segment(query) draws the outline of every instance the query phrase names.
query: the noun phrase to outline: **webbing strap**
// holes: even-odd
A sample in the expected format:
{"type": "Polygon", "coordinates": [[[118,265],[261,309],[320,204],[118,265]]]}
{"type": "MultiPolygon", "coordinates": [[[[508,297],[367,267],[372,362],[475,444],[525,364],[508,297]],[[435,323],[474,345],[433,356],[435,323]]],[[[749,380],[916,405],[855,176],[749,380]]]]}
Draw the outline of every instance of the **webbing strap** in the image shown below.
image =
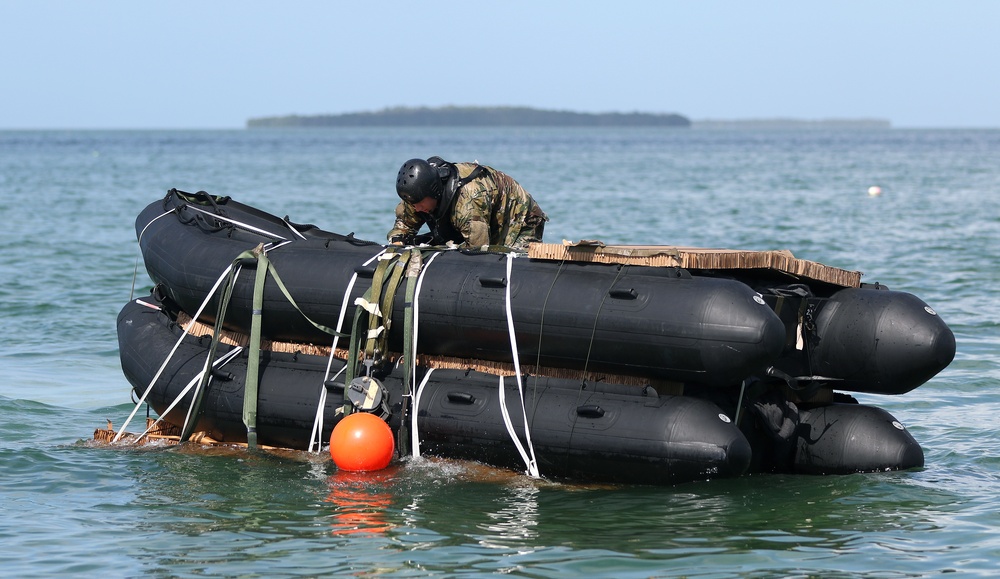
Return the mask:
{"type": "Polygon", "coordinates": [[[374,273],[371,286],[365,297],[357,299],[356,319],[363,311],[367,312],[368,331],[364,336],[364,360],[373,361],[387,352],[388,334],[392,322],[391,315],[396,293],[412,251],[409,249],[399,252],[388,253],[383,256],[374,273]]]}
{"type": "Polygon", "coordinates": [[[223,290],[223,294],[217,307],[216,320],[212,340],[200,382],[196,388],[192,403],[189,407],[179,440],[181,442],[186,442],[193,432],[200,412],[204,393],[211,379],[211,368],[214,363],[219,342],[221,337],[223,322],[231,297],[236,278],[240,270],[239,263],[249,252],[244,252],[234,260],[229,269],[229,274],[223,290]]]}
{"type": "Polygon", "coordinates": [[[406,276],[407,280],[404,303],[404,340],[403,351],[404,371],[401,419],[397,438],[399,455],[403,456],[409,454],[408,428],[406,420],[413,391],[412,379],[415,366],[416,346],[414,338],[414,306],[417,282],[422,266],[422,257],[419,249],[415,248],[410,250],[409,264],[406,268],[406,276]]]}
{"type": "MultiPolygon", "coordinates": [[[[362,314],[366,311],[361,304],[355,310],[350,332],[349,337],[349,342],[348,357],[345,375],[345,385],[350,384],[357,375],[361,344],[364,337],[363,330],[365,319],[362,314]]],[[[344,389],[344,400],[347,404],[345,410],[345,414],[350,412],[350,404],[347,397],[347,388],[344,389]]],[[[370,287],[359,300],[369,301],[372,291],[370,287]]]]}
{"type": "MultiPolygon", "coordinates": [[[[421,267],[416,281],[412,302],[412,333],[410,353],[411,368],[408,380],[414,387],[412,391],[412,407],[410,411],[411,451],[414,457],[420,457],[418,414],[421,394],[433,371],[433,368],[428,368],[420,384],[416,386],[416,355],[419,338],[419,297],[423,281],[430,266],[442,252],[434,252],[421,267]]],[[[406,420],[405,414],[401,419],[406,420]]]]}
{"type": "Polygon", "coordinates": [[[195,426],[205,390],[212,374],[208,369],[214,360],[217,347],[221,334],[222,326],[235,283],[235,278],[239,270],[239,264],[248,259],[256,260],[257,264],[252,307],[250,346],[244,398],[243,421],[248,430],[248,446],[255,449],[257,440],[256,426],[260,347],[261,321],[263,305],[263,289],[268,274],[291,305],[312,325],[325,333],[340,337],[345,335],[314,321],[301,310],[286,288],[273,264],[267,257],[264,244],[259,244],[256,248],[240,253],[233,261],[216,317],[216,322],[205,370],[191,406],[180,437],[181,442],[188,440],[195,426]]]}
{"type": "Polygon", "coordinates": [[[526,466],[526,473],[533,478],[539,478],[539,471],[531,437],[522,382],[522,378],[512,312],[511,299],[511,290],[512,282],[511,278],[514,253],[508,253],[506,257],[506,265],[507,283],[505,289],[505,307],[509,336],[517,386],[520,399],[525,437],[525,446],[522,445],[510,419],[507,407],[505,394],[504,377],[499,375],[499,397],[502,414],[508,431],[526,466]]]}
{"type": "MultiPolygon", "coordinates": [[[[331,369],[341,334],[334,336],[328,359],[323,381],[320,386],[320,392],[312,432],[310,436],[310,445],[308,451],[313,452],[314,444],[317,452],[322,450],[323,442],[322,438],[324,414],[327,396],[326,384],[330,378],[331,369]]],[[[358,271],[354,271],[345,289],[342,300],[340,311],[335,329],[339,332],[343,326],[344,319],[347,311],[349,298],[358,277],[358,271]]],[[[371,262],[379,258],[386,251],[383,249],[368,260],[364,262],[363,266],[367,267],[371,262]]],[[[348,365],[346,364],[331,378],[334,380],[347,370],[348,365]]],[[[337,413],[344,413],[343,405],[337,413]]]]}
{"type": "MultiPolygon", "coordinates": [[[[140,440],[151,432],[155,427],[161,423],[166,415],[168,415],[201,380],[201,373],[192,378],[178,394],[175,398],[159,415],[135,440],[140,440]]],[[[220,368],[236,357],[243,351],[243,347],[239,346],[235,346],[234,348],[219,358],[212,364],[212,368],[220,368]]]]}
{"type": "Polygon", "coordinates": [[[260,341],[263,301],[263,290],[270,264],[261,244],[253,252],[257,260],[257,267],[253,295],[250,338],[249,345],[249,355],[244,390],[243,421],[247,428],[247,438],[248,448],[252,450],[257,449],[257,424],[258,380],[260,356],[260,341]]]}
{"type": "MultiPolygon", "coordinates": [[[[183,341],[188,335],[190,331],[190,324],[184,330],[150,381],[131,412],[111,442],[118,442],[126,431],[126,429],[142,405],[146,400],[150,393],[183,341]]],[[[193,319],[199,319],[204,309],[224,280],[228,277],[233,266],[231,264],[220,276],[207,294],[205,299],[194,314],[193,319]]]]}
{"type": "Polygon", "coordinates": [[[392,272],[383,292],[380,306],[382,314],[382,325],[384,329],[378,337],[377,342],[378,350],[383,354],[387,351],[388,336],[392,323],[392,313],[396,292],[400,284],[408,262],[412,253],[409,249],[399,254],[399,258],[392,266],[392,272]]]}
{"type": "Polygon", "coordinates": [[[316,328],[323,332],[333,336],[344,337],[348,336],[324,325],[317,323],[306,315],[297,304],[287,289],[277,272],[274,266],[269,260],[265,259],[266,268],[276,285],[288,301],[303,317],[307,321],[316,328]]]}
{"type": "Polygon", "coordinates": [[[368,329],[365,335],[365,359],[369,360],[374,359],[376,339],[386,328],[381,324],[383,312],[379,309],[385,276],[389,265],[395,260],[396,254],[384,254],[375,270],[370,289],[365,295],[366,304],[358,304],[368,308],[368,329]]]}

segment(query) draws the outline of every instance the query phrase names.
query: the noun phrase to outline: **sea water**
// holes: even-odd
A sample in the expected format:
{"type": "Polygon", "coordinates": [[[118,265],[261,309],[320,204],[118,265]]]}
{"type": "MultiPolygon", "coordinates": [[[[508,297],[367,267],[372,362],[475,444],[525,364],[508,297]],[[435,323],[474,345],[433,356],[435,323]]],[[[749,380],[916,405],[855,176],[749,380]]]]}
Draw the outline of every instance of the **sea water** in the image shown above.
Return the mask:
{"type": "Polygon", "coordinates": [[[1000,363],[1000,130],[772,130],[427,128],[397,129],[175,131],[0,131],[0,211],[4,231],[0,265],[0,576],[399,576],[508,574],[536,577],[864,577],[993,576],[1000,567],[1000,363]],[[957,334],[958,352],[952,365],[916,391],[900,396],[858,395],[862,402],[883,407],[905,424],[925,449],[926,467],[912,471],[840,476],[763,475],[666,487],[582,485],[533,478],[468,462],[405,460],[377,474],[339,473],[327,456],[302,453],[250,454],[239,450],[160,447],[112,448],[90,442],[95,428],[122,422],[134,406],[117,358],[116,313],[131,296],[146,293],[150,285],[138,256],[133,220],[142,208],[172,188],[226,195],[293,220],[381,241],[393,222],[395,172],[404,160],[433,155],[488,164],[512,174],[550,215],[545,241],[577,240],[753,249],[788,249],[801,258],[864,272],[863,280],[916,294],[932,306],[957,334]]]}

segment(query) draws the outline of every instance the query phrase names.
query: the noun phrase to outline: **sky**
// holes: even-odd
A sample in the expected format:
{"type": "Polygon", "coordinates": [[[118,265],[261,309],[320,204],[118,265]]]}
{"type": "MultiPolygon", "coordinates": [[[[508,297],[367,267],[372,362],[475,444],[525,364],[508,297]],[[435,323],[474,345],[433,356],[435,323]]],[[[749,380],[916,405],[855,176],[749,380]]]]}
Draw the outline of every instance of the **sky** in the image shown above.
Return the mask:
{"type": "Polygon", "coordinates": [[[521,106],[567,111],[679,113],[693,120],[770,119],[884,119],[901,128],[1000,128],[1000,1],[988,0],[686,1],[445,1],[183,0],[0,0],[0,129],[186,129],[243,128],[249,118],[294,114],[310,115],[373,111],[388,107],[521,106]]]}

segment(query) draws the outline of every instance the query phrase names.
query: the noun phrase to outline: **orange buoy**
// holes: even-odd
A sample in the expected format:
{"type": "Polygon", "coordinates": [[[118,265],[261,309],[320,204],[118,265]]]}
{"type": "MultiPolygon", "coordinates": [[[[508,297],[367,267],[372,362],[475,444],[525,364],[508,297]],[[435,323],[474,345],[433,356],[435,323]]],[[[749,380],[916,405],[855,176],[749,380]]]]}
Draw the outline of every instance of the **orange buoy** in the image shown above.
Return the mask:
{"type": "Polygon", "coordinates": [[[373,414],[358,412],[349,415],[341,420],[334,428],[330,440],[330,454],[338,468],[348,471],[365,471],[380,470],[388,466],[393,455],[394,443],[393,433],[385,421],[373,414]]]}

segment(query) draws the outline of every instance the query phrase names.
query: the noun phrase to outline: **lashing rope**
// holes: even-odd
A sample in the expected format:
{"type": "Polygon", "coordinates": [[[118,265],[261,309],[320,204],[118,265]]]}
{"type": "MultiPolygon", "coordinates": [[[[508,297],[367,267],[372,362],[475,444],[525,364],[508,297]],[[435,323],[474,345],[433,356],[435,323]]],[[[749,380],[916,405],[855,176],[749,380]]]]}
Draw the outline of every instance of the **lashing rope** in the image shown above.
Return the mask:
{"type": "MultiPolygon", "coordinates": [[[[162,421],[164,416],[170,413],[182,400],[186,394],[200,382],[202,374],[200,373],[191,379],[188,383],[168,406],[143,433],[141,433],[135,440],[140,440],[150,432],[162,421]]],[[[243,349],[240,345],[236,347],[219,358],[211,365],[213,369],[220,368],[235,358],[243,349]]]]}
{"type": "MultiPolygon", "coordinates": [[[[425,275],[430,266],[440,253],[434,253],[422,267],[415,283],[412,307],[412,332],[410,343],[406,345],[407,353],[408,369],[407,384],[412,385],[416,384],[416,372],[417,366],[416,362],[419,326],[419,297],[425,275]]],[[[420,457],[418,422],[418,412],[420,396],[434,369],[428,368],[419,386],[414,387],[411,392],[412,406],[410,413],[411,429],[411,448],[412,456],[420,457]]]]}
{"type": "Polygon", "coordinates": [[[245,381],[244,390],[243,421],[247,428],[247,440],[248,448],[252,450],[257,449],[257,406],[258,398],[260,351],[260,343],[263,307],[263,290],[270,264],[262,244],[253,251],[253,255],[257,258],[257,263],[252,302],[252,309],[248,364],[245,381]]]}
{"type": "MultiPolygon", "coordinates": [[[[319,399],[310,440],[309,452],[313,452],[314,444],[316,445],[316,453],[322,449],[322,437],[324,417],[324,412],[327,396],[326,384],[330,379],[330,373],[334,356],[341,334],[340,334],[348,305],[348,300],[358,277],[357,270],[352,275],[343,296],[341,309],[335,329],[338,333],[334,337],[323,381],[321,385],[319,399]]],[[[382,250],[363,263],[364,268],[385,253],[386,249],[382,250]]],[[[335,379],[346,370],[347,364],[331,379],[335,379]]]]}
{"type": "Polygon", "coordinates": [[[222,333],[222,328],[235,283],[242,269],[242,258],[246,256],[246,252],[239,256],[232,262],[226,284],[223,288],[223,294],[218,305],[212,339],[201,376],[201,380],[195,390],[192,403],[189,407],[180,435],[180,442],[186,442],[190,437],[197,422],[197,417],[200,412],[202,399],[211,377],[210,366],[214,361],[217,349],[222,333]]]}
{"type": "MultiPolygon", "coordinates": [[[[117,442],[121,437],[125,431],[128,425],[145,401],[152,389],[186,336],[189,334],[190,324],[178,339],[164,360],[140,397],[131,413],[122,426],[116,434],[112,442],[117,442]]],[[[222,283],[228,276],[233,267],[231,263],[222,273],[213,286],[207,294],[205,299],[199,307],[193,319],[198,319],[209,302],[222,283]]]]}
{"type": "Polygon", "coordinates": [[[136,256],[130,293],[129,300],[134,298],[135,285],[137,280],[138,265],[141,255],[141,241],[144,234],[150,225],[161,218],[171,214],[175,210],[171,210],[157,216],[151,220],[145,225],[137,238],[136,256]]]}
{"type": "Polygon", "coordinates": [[[525,434],[525,443],[523,447],[511,421],[506,403],[504,380],[503,376],[499,376],[499,395],[504,423],[514,443],[526,465],[528,475],[535,478],[539,478],[539,473],[528,422],[517,346],[511,307],[512,263],[516,253],[508,253],[506,260],[506,271],[507,283],[505,289],[505,308],[513,361],[520,400],[525,434]]]}

